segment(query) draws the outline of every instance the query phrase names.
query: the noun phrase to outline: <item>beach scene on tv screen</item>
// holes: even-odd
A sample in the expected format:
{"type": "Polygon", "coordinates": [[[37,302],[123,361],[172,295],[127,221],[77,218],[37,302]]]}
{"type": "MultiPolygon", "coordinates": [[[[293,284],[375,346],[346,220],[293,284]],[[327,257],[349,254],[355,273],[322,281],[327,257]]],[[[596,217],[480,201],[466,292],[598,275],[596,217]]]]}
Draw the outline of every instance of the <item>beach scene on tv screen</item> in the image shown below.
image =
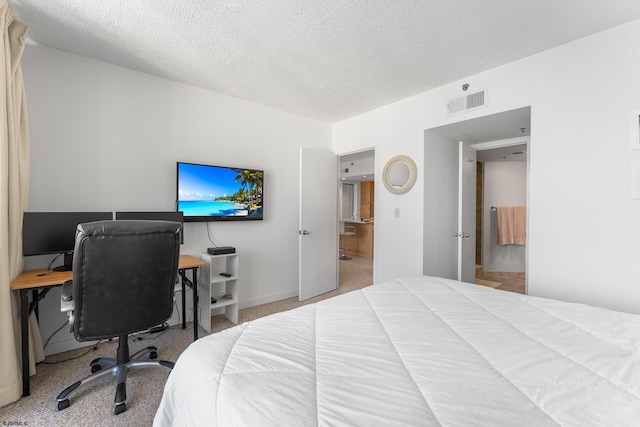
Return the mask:
{"type": "Polygon", "coordinates": [[[262,195],[263,171],[180,163],[178,167],[178,210],[182,211],[185,217],[233,217],[262,216],[262,195]]]}

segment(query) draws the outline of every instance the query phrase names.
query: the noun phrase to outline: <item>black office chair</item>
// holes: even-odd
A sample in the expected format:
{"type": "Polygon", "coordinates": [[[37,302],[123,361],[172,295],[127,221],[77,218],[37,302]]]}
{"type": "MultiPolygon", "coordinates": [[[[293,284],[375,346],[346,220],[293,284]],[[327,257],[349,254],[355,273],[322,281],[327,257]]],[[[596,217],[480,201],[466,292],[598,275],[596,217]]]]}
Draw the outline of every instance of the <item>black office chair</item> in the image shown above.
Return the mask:
{"type": "Polygon", "coordinates": [[[117,377],[114,411],[116,415],[126,410],[126,385],[127,372],[132,369],[151,367],[163,367],[171,370],[175,363],[157,360],[157,351],[156,347],[148,347],[132,355],[129,354],[128,338],[131,333],[147,330],[168,320],[172,313],[178,266],[180,242],[180,223],[165,221],[132,221],[121,220],[92,222],[78,225],[73,260],[73,280],[63,283],[61,299],[61,311],[69,313],[70,329],[78,341],[92,341],[119,336],[117,358],[98,358],[91,362],[92,375],[69,386],[57,396],[58,411],[70,406],[68,397],[72,392],[105,376],[112,375],[117,377]],[[140,360],[148,355],[149,359],[140,360]]]}

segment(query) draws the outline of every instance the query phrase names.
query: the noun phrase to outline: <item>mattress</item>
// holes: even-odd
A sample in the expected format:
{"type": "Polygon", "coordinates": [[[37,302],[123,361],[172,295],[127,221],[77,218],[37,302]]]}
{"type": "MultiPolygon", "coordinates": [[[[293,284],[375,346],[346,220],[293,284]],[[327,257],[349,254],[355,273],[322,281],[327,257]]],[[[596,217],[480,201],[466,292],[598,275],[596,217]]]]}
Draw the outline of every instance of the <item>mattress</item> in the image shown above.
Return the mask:
{"type": "Polygon", "coordinates": [[[154,426],[390,426],[640,426],[640,316],[534,297],[434,277],[420,276],[389,281],[293,310],[264,317],[203,338],[191,344],[179,358],[167,381],[154,426]]]}

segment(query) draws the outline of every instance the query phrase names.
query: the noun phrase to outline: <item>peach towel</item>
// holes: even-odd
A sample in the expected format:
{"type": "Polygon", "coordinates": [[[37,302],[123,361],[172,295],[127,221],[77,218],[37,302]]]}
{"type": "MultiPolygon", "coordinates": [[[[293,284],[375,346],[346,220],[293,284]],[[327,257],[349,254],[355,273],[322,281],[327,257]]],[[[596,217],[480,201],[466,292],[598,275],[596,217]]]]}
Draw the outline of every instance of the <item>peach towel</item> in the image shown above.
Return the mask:
{"type": "Polygon", "coordinates": [[[513,207],[496,207],[496,219],[497,239],[497,243],[501,245],[515,244],[514,235],[514,229],[513,225],[514,211],[513,207]]]}
{"type": "Polygon", "coordinates": [[[496,207],[496,221],[497,243],[501,245],[525,245],[526,241],[526,206],[505,206],[505,207],[496,207]]]}
{"type": "Polygon", "coordinates": [[[525,245],[526,241],[526,206],[514,206],[513,228],[514,242],[517,245],[525,245]]]}

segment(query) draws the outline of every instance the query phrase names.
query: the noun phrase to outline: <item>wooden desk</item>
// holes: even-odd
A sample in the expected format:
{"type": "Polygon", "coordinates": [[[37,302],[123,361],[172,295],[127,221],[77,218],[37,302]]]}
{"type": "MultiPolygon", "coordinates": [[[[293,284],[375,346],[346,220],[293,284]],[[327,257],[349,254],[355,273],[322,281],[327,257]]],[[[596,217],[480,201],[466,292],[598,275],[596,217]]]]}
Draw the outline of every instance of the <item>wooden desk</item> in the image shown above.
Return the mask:
{"type": "MultiPolygon", "coordinates": [[[[29,316],[37,307],[38,303],[53,287],[60,286],[67,280],[71,280],[73,275],[71,271],[63,272],[55,272],[45,269],[23,271],[10,285],[10,289],[20,293],[20,309],[21,331],[23,397],[30,395],[29,360],[29,349],[28,344],[29,340],[28,323],[29,316]],[[32,291],[32,301],[29,305],[28,291],[32,291]]],[[[190,287],[193,293],[194,317],[194,341],[198,339],[198,332],[197,309],[198,305],[197,284],[197,269],[207,264],[203,261],[190,255],[181,255],[179,258],[178,271],[182,281],[182,328],[186,329],[185,291],[185,285],[190,287]],[[193,273],[190,281],[186,275],[187,269],[193,273]]]]}

